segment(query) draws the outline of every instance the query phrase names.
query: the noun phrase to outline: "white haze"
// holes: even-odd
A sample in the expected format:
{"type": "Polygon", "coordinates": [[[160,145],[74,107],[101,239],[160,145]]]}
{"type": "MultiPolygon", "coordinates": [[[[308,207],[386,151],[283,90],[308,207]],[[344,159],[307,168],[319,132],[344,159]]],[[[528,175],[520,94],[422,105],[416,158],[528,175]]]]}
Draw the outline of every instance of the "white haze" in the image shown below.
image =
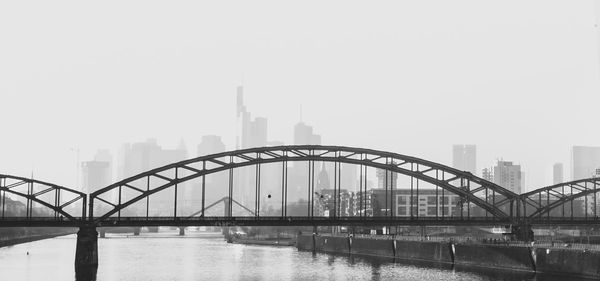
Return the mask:
{"type": "Polygon", "coordinates": [[[246,102],[253,115],[269,118],[269,139],[291,143],[293,128],[303,106],[303,120],[323,136],[323,144],[347,145],[388,150],[450,164],[452,143],[478,144],[478,169],[491,166],[499,157],[522,164],[527,178],[525,190],[551,183],[552,163],[564,162],[568,178],[570,145],[600,145],[598,110],[600,104],[598,38],[594,1],[469,1],[413,1],[191,1],[0,1],[0,173],[29,176],[69,186],[75,185],[75,151],[79,148],[81,161],[90,159],[97,148],[115,149],[123,142],[137,142],[153,136],[165,147],[173,147],[184,138],[192,156],[202,134],[222,135],[229,149],[234,149],[235,119],[235,87],[243,83],[246,91],[246,102]]]}

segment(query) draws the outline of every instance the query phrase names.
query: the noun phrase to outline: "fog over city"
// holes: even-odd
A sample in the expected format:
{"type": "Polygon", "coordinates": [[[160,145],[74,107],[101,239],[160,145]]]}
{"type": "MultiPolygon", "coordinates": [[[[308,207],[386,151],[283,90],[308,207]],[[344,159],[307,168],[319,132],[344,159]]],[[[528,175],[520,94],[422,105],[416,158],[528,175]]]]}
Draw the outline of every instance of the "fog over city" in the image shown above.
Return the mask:
{"type": "Polygon", "coordinates": [[[243,85],[245,106],[252,116],[268,118],[268,140],[293,144],[294,126],[302,120],[322,137],[322,144],[364,147],[400,153],[452,165],[452,144],[473,144],[477,146],[477,174],[502,159],[520,164],[525,176],[524,191],[551,184],[553,164],[564,163],[565,181],[571,178],[571,146],[600,146],[598,111],[600,96],[598,1],[379,1],[368,4],[352,1],[303,1],[292,4],[278,1],[225,1],[209,2],[182,1],[168,5],[155,1],[83,3],[74,1],[25,3],[20,1],[0,2],[0,173],[26,176],[67,186],[76,186],[80,162],[91,160],[98,149],[108,149],[116,162],[120,146],[153,138],[164,148],[174,149],[183,141],[190,157],[196,157],[196,149],[203,135],[220,135],[228,150],[236,150],[236,88],[243,85]]]}

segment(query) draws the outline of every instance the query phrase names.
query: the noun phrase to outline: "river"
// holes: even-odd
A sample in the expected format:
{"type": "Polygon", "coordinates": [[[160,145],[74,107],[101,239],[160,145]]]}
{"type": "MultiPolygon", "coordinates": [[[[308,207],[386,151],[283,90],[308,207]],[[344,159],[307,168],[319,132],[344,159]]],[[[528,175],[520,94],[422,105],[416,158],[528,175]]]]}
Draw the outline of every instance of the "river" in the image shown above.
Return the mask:
{"type": "MultiPolygon", "coordinates": [[[[414,280],[425,281],[458,280],[504,280],[508,281],[525,280],[567,280],[563,277],[537,276],[531,274],[469,269],[465,270],[439,265],[408,264],[373,258],[341,256],[298,251],[291,247],[253,246],[249,245],[229,244],[217,237],[203,233],[189,231],[182,238],[174,231],[165,233],[143,233],[139,236],[125,235],[109,235],[105,238],[99,238],[99,265],[97,273],[97,281],[138,280],[388,280],[414,280]]],[[[75,234],[34,242],[0,248],[0,280],[75,280],[74,260],[76,240],[75,234]]]]}

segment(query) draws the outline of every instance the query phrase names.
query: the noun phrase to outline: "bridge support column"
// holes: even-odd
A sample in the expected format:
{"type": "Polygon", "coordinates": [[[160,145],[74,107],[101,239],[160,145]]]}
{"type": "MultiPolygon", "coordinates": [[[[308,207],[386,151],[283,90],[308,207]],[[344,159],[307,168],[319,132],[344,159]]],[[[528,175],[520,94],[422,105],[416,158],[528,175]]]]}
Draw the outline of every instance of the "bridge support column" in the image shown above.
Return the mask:
{"type": "Polygon", "coordinates": [[[528,242],[534,241],[534,236],[533,231],[530,224],[526,223],[525,223],[513,226],[513,230],[512,231],[515,236],[516,240],[528,242]]]}
{"type": "Polygon", "coordinates": [[[75,261],[76,280],[94,280],[98,265],[98,233],[94,226],[81,226],[77,234],[75,261]]]}
{"type": "Polygon", "coordinates": [[[141,231],[141,227],[134,227],[133,230],[134,230],[133,232],[134,236],[139,236],[141,231]]]}
{"type": "Polygon", "coordinates": [[[185,234],[185,227],[179,227],[179,236],[184,236],[185,234]]]}
{"type": "Polygon", "coordinates": [[[100,237],[101,238],[105,238],[106,234],[106,230],[105,228],[101,228],[99,229],[100,237]]]}

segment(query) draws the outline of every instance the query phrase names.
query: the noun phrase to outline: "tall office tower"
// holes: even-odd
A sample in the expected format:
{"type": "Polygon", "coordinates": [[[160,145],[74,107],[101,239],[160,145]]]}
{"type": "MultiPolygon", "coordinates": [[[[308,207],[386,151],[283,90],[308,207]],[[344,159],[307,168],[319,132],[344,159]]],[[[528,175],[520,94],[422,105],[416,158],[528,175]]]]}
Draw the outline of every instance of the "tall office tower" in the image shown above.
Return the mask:
{"type": "MultiPolygon", "coordinates": [[[[158,145],[155,139],[148,139],[148,141],[123,145],[121,152],[121,157],[119,165],[119,177],[126,178],[156,168],[172,163],[181,161],[187,159],[187,150],[182,141],[176,149],[164,149],[158,145]]],[[[160,192],[151,196],[150,201],[152,206],[156,207],[156,211],[155,215],[171,215],[172,209],[173,194],[169,192],[160,192]]],[[[125,189],[122,195],[122,200],[138,195],[136,191],[125,189]]],[[[180,190],[187,190],[188,183],[184,183],[180,185],[180,190]]]]}
{"type": "Polygon", "coordinates": [[[590,178],[595,175],[596,169],[600,168],[600,147],[578,146],[572,146],[572,179],[575,180],[590,178]]]}
{"type": "Polygon", "coordinates": [[[553,184],[559,184],[564,182],[564,171],[563,164],[561,163],[555,163],[553,166],[553,184]]]}
{"type": "Polygon", "coordinates": [[[476,175],[476,145],[453,145],[453,167],[462,171],[467,171],[475,175],[476,175]]]}
{"type": "MultiPolygon", "coordinates": [[[[236,114],[237,120],[236,145],[236,149],[241,149],[255,147],[263,147],[267,145],[267,137],[268,133],[267,126],[267,119],[260,117],[252,119],[251,113],[247,109],[244,103],[244,98],[243,87],[239,86],[236,90],[236,114]]],[[[244,206],[253,206],[255,202],[255,189],[254,187],[256,182],[254,169],[250,167],[243,167],[238,169],[234,173],[234,194],[244,206]]]]}
{"type": "Polygon", "coordinates": [[[111,164],[112,160],[110,154],[107,150],[99,150],[92,161],[88,161],[82,162],[81,167],[82,165],[83,192],[88,193],[88,194],[94,192],[111,184],[112,178],[112,166],[111,164]]]}
{"type": "Polygon", "coordinates": [[[513,162],[505,161],[498,161],[493,171],[494,173],[494,183],[495,183],[515,193],[520,194],[522,191],[522,182],[521,165],[514,165],[513,162]]]}
{"type": "Polygon", "coordinates": [[[298,122],[294,127],[294,145],[321,145],[321,136],[313,133],[313,127],[309,126],[302,122],[298,122]]]}
{"type": "Polygon", "coordinates": [[[222,152],[224,152],[226,148],[220,136],[212,135],[205,135],[201,137],[201,142],[197,147],[197,156],[201,156],[222,152]]]}

